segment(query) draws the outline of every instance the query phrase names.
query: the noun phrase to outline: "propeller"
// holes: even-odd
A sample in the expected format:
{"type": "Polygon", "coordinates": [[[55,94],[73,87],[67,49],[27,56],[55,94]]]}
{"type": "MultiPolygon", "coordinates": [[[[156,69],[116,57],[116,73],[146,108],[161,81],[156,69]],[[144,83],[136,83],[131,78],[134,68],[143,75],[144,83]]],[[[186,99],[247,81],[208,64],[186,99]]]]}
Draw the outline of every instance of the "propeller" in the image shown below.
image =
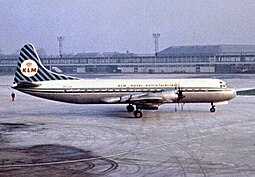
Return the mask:
{"type": "MultiPolygon", "coordinates": [[[[178,109],[179,107],[179,101],[185,97],[183,94],[183,91],[180,86],[180,83],[179,83],[177,84],[176,84],[175,88],[177,96],[178,96],[177,99],[178,105],[178,109]]],[[[175,106],[175,112],[177,112],[177,108],[175,106]]],[[[182,109],[183,111],[183,106],[182,109]]]]}
{"type": "Polygon", "coordinates": [[[177,90],[176,93],[178,96],[177,101],[178,99],[178,104],[179,102],[179,101],[185,97],[183,94],[183,90],[181,89],[180,84],[179,84],[175,86],[175,90],[177,90]]]}

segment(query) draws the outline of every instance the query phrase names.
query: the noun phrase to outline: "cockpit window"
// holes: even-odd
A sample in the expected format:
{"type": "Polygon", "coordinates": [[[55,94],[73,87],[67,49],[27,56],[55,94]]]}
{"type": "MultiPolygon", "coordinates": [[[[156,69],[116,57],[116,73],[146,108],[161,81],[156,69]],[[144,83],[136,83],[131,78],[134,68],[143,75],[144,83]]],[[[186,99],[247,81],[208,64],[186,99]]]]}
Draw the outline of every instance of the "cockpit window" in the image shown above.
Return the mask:
{"type": "Polygon", "coordinates": [[[220,82],[220,88],[227,88],[228,87],[225,82],[220,81],[219,84],[220,82]]]}

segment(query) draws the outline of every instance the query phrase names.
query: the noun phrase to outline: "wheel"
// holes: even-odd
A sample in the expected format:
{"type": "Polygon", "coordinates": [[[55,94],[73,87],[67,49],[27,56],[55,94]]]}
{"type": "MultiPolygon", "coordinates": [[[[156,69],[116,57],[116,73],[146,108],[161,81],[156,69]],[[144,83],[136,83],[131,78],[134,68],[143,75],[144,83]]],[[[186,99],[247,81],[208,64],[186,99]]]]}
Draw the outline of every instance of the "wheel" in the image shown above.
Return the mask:
{"type": "Polygon", "coordinates": [[[135,118],[141,118],[142,116],[142,112],[140,110],[136,110],[135,112],[134,110],[134,114],[135,118]]]}
{"type": "Polygon", "coordinates": [[[211,107],[213,108],[210,108],[210,112],[215,112],[216,111],[215,107],[211,107]]]}
{"type": "Polygon", "coordinates": [[[132,105],[128,105],[126,108],[129,113],[134,111],[134,106],[132,105]]]}

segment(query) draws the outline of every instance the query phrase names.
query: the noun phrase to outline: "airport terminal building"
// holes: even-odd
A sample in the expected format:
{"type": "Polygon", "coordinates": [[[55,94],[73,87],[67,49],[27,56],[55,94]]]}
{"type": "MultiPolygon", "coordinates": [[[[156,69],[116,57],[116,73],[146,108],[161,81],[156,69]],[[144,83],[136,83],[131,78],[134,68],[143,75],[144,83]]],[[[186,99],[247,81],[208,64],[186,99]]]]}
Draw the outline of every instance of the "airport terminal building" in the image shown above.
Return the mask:
{"type": "MultiPolygon", "coordinates": [[[[196,46],[172,46],[161,51],[154,55],[143,55],[131,53],[102,53],[104,54],[96,53],[82,53],[74,55],[68,55],[60,57],[41,57],[42,61],[46,67],[53,70],[66,73],[78,74],[89,73],[198,73],[255,73],[255,45],[198,45],[196,46]]],[[[7,73],[14,72],[16,68],[17,56],[0,56],[0,73],[7,73]]]]}

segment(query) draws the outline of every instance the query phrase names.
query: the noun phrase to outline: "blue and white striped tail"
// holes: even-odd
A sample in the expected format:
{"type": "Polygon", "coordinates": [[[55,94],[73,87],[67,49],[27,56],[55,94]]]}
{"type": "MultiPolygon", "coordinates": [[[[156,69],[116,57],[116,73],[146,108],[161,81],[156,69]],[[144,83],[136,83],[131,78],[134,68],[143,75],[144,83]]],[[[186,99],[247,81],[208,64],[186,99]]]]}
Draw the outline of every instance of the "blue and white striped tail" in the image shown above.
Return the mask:
{"type": "Polygon", "coordinates": [[[31,44],[27,44],[21,49],[16,71],[13,84],[17,84],[23,81],[34,82],[42,81],[59,80],[76,80],[77,78],[72,77],[59,74],[50,71],[46,68],[43,65],[33,45],[31,44]]]}

